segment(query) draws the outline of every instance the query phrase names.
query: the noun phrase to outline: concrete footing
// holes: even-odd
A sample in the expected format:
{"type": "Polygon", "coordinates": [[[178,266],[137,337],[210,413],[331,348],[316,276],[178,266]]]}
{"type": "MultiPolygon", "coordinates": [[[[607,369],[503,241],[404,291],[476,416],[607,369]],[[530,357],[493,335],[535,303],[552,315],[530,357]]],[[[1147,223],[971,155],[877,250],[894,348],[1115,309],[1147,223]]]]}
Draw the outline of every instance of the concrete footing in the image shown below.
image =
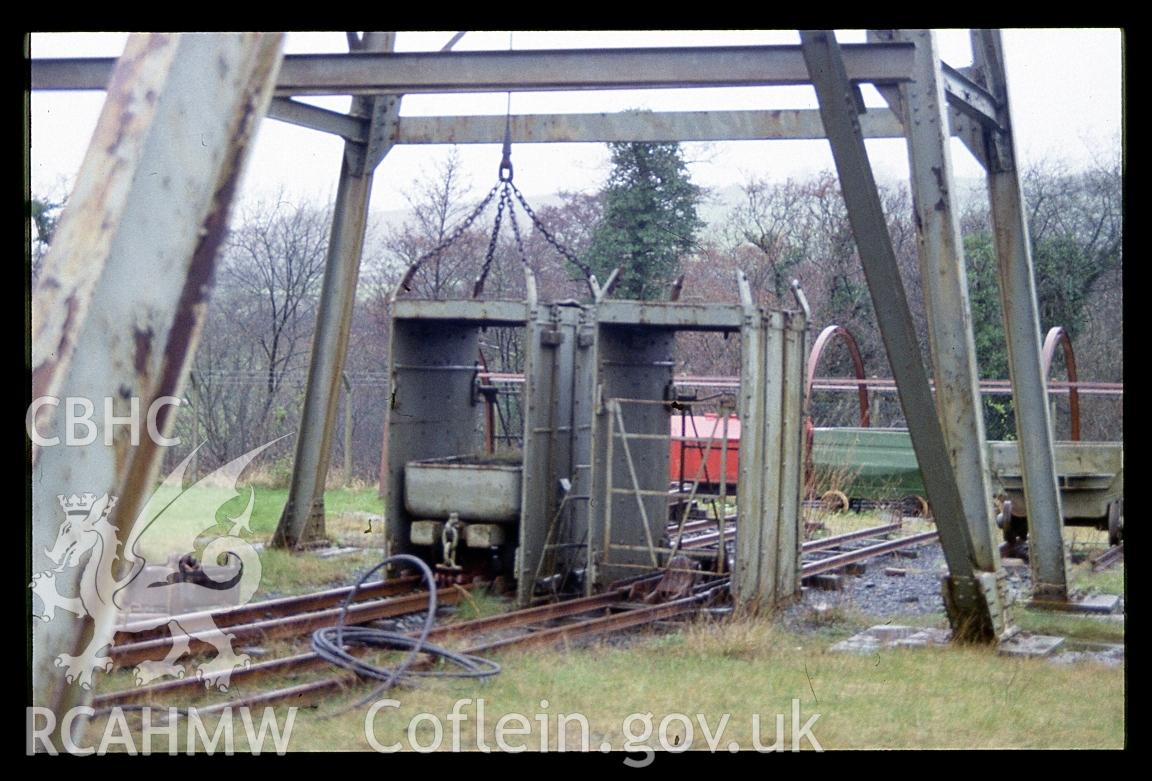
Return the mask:
{"type": "MultiPolygon", "coordinates": [[[[949,645],[952,631],[946,629],[926,628],[902,625],[877,625],[834,645],[829,650],[833,652],[857,653],[866,655],[884,648],[918,648],[949,645]]],[[[1007,656],[1046,657],[1064,646],[1066,638],[1026,633],[1019,633],[1001,642],[996,649],[998,654],[1007,656]]]]}
{"type": "Polygon", "coordinates": [[[1061,637],[1020,633],[1001,642],[997,648],[997,653],[1006,656],[1043,657],[1050,655],[1065,643],[1065,638],[1061,637]]]}
{"type": "Polygon", "coordinates": [[[1117,595],[1101,594],[1078,598],[1071,598],[1067,600],[1047,600],[1040,598],[1034,598],[1027,603],[1028,609],[1090,614],[1114,614],[1119,611],[1121,598],[1117,595]]]}
{"type": "Polygon", "coordinates": [[[950,630],[899,625],[877,625],[834,645],[829,650],[833,652],[868,654],[883,648],[943,646],[949,643],[951,636],[950,630]]]}

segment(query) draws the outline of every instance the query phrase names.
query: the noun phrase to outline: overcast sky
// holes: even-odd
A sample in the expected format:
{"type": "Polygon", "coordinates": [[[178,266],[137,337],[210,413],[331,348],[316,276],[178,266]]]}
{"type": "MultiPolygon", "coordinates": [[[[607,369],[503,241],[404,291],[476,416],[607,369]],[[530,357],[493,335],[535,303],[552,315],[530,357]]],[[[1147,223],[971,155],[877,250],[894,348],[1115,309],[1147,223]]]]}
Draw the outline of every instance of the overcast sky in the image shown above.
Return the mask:
{"type": "MultiPolygon", "coordinates": [[[[1006,62],[1019,155],[1024,165],[1043,159],[1063,159],[1076,166],[1088,165],[1094,157],[1112,155],[1119,144],[1121,124],[1121,32],[1114,29],[1032,29],[1004,31],[1006,62]]],[[[333,197],[343,143],[336,137],[268,120],[261,127],[244,185],[243,198],[258,198],[282,190],[291,197],[324,201],[333,197]]],[[[814,94],[810,87],[512,94],[512,114],[609,111],[637,108],[672,110],[817,108],[814,94]]],[[[35,194],[60,194],[78,170],[103,101],[103,93],[34,93],[32,99],[32,187],[35,194]]],[[[695,182],[708,187],[739,185],[752,175],[783,180],[834,168],[826,141],[747,141],[684,145],[695,182]]],[[[593,191],[601,185],[607,173],[607,151],[603,144],[524,144],[513,149],[517,185],[528,195],[546,195],[563,189],[593,191]]],[[[799,43],[796,31],[516,32],[510,35],[515,49],[682,45],[735,45],[799,43]]],[[[377,170],[372,203],[374,211],[404,208],[403,189],[446,156],[447,146],[411,146],[394,148],[377,170]]],[[[508,99],[505,93],[482,95],[410,95],[403,99],[402,115],[504,114],[508,99]]],[[[124,34],[33,34],[32,57],[117,56],[124,47],[124,34]]],[[[462,145],[460,149],[467,176],[479,195],[495,183],[500,156],[498,145],[462,145]]],[[[903,140],[871,140],[867,148],[880,178],[905,178],[908,170],[903,140]]],[[[289,33],[286,53],[347,51],[344,33],[289,33]]],[[[967,31],[947,30],[938,32],[940,50],[948,63],[961,68],[971,62],[967,31]]],[[[452,32],[400,33],[398,51],[439,50],[452,32]]],[[[458,50],[508,49],[509,32],[470,32],[454,47],[458,50]]],[[[979,177],[983,172],[958,142],[953,143],[953,159],[957,177],[979,177]]],[[[347,111],[349,98],[317,98],[312,103],[347,111]]],[[[840,31],[841,43],[864,41],[862,31],[840,31]]],[[[867,105],[883,105],[877,94],[866,91],[867,105]]]]}

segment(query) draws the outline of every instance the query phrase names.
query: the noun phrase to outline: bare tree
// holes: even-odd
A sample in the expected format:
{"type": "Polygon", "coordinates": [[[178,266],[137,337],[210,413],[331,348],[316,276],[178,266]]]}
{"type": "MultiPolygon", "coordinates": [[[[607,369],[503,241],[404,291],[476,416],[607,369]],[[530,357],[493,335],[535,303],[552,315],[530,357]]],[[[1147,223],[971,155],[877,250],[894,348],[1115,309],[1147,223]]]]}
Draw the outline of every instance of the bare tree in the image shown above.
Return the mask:
{"type": "Polygon", "coordinates": [[[226,243],[212,301],[193,368],[191,388],[196,418],[209,460],[221,462],[295,428],[314,326],[319,284],[323,275],[330,220],[329,211],[280,198],[251,205],[241,211],[226,243]]]}
{"type": "Polygon", "coordinates": [[[323,275],[331,214],[307,205],[290,203],[281,198],[271,203],[260,203],[245,210],[240,227],[230,235],[226,246],[222,276],[243,297],[245,313],[254,327],[252,334],[262,354],[265,383],[265,411],[271,405],[287,372],[300,365],[309,348],[315,317],[315,298],[323,275]]]}
{"type": "MultiPolygon", "coordinates": [[[[388,231],[383,241],[387,261],[399,269],[406,268],[443,243],[453,234],[476,205],[471,196],[471,188],[464,175],[458,152],[453,148],[447,157],[411,185],[406,197],[411,209],[410,216],[399,228],[388,231]]],[[[412,290],[418,295],[428,298],[441,298],[463,295],[474,279],[484,252],[485,236],[474,228],[466,230],[448,247],[428,258],[411,283],[412,290]]]]}

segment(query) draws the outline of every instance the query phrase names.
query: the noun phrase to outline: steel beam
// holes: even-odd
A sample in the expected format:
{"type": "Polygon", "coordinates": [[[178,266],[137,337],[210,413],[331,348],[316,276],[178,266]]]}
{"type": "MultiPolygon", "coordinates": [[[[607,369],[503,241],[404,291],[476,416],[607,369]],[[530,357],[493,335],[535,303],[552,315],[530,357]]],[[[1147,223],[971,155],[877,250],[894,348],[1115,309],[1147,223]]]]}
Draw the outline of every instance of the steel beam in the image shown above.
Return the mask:
{"type": "MultiPolygon", "coordinates": [[[[511,116],[511,138],[514,143],[714,141],[727,140],[809,140],[826,138],[817,110],[774,110],[770,111],[629,112],[511,116]]],[[[504,136],[505,118],[501,116],[405,117],[400,120],[398,144],[501,143],[504,136]]],[[[899,120],[889,111],[878,108],[860,118],[866,138],[899,138],[904,136],[899,120]]]]}
{"type": "Polygon", "coordinates": [[[991,572],[1000,568],[985,450],[985,434],[962,241],[952,193],[953,180],[943,76],[932,30],[898,31],[899,38],[916,44],[915,82],[899,87],[906,116],[909,161],[918,239],[919,263],[928,323],[928,333],[934,367],[937,408],[961,494],[977,567],[991,572]]]}
{"type": "Polygon", "coordinates": [[[299,126],[339,136],[348,141],[364,144],[368,138],[364,120],[287,98],[274,98],[269,108],[268,117],[299,126]]]}
{"type": "MultiPolygon", "coordinates": [[[[95,584],[76,566],[57,569],[40,551],[51,545],[62,525],[57,494],[106,493],[119,499],[108,520],[116,529],[105,561],[91,560],[102,585],[122,573],[98,571],[132,556],[123,549],[138,513],[154,489],[162,445],[150,435],[133,436],[125,424],[111,429],[111,446],[105,443],[113,421],[104,417],[105,399],[119,418],[135,406],[144,411],[160,396],[179,396],[198,340],[227,216],[251,141],[267,106],[281,56],[282,35],[133,35],[112,76],[106,101],[33,298],[32,371],[33,396],[82,397],[94,402],[93,422],[101,434],[93,444],[44,446],[34,450],[31,540],[32,570],[49,574],[60,594],[85,593],[86,616],[74,619],[58,610],[45,623],[37,619],[32,638],[33,702],[59,714],[90,699],[93,672],[104,670],[103,649],[112,638],[116,608],[95,596],[95,584]],[[57,660],[73,663],[76,683],[68,682],[57,660]]],[[[62,414],[37,421],[41,436],[63,435],[62,414]]],[[[171,431],[172,415],[159,415],[159,432],[171,431]]],[[[62,728],[59,718],[52,739],[59,748],[62,728]]],[[[84,729],[80,720],[71,723],[74,738],[84,729]]],[[[31,607],[53,612],[36,596],[31,607]]]]}
{"type": "Polygon", "coordinates": [[[781,386],[781,425],[777,433],[781,441],[779,462],[775,470],[778,483],[775,493],[775,500],[779,506],[776,565],[776,590],[778,602],[790,601],[800,592],[800,561],[803,536],[802,512],[804,435],[803,414],[804,363],[807,331],[807,318],[804,312],[786,311],[780,337],[783,344],[783,352],[780,376],[776,380],[781,386]]]}
{"type": "MultiPolygon", "coordinates": [[[[352,115],[359,117],[366,124],[368,141],[363,145],[346,140],[311,354],[307,384],[289,495],[271,543],[277,547],[296,548],[325,538],[324,494],[336,421],[341,379],[353,315],[374,170],[391,145],[387,128],[396,121],[400,100],[399,96],[378,96],[354,100],[352,115]]],[[[366,33],[363,45],[368,50],[392,49],[395,33],[366,33]]]]}
{"type": "MultiPolygon", "coordinates": [[[[347,95],[471,92],[546,91],[580,89],[626,89],[800,85],[810,83],[799,45],[775,46],[683,47],[615,49],[392,53],[309,54],[285,56],[276,89],[276,96],[340,94],[347,95]]],[[[844,45],[843,55],[848,75],[853,82],[894,83],[910,79],[913,51],[906,43],[844,45]]],[[[81,90],[104,89],[114,61],[106,58],[40,59],[32,62],[31,84],[33,90],[81,90]]]]}
{"type": "Polygon", "coordinates": [[[965,72],[940,62],[940,76],[946,100],[951,107],[987,127],[1001,128],[1000,101],[974,80],[965,72]]]}
{"type": "Polygon", "coordinates": [[[802,32],[801,37],[839,176],[847,209],[890,364],[900,391],[900,398],[929,498],[934,508],[945,558],[951,573],[946,601],[955,637],[989,641],[1007,632],[1008,618],[1000,606],[995,575],[977,568],[964,506],[920,354],[914,325],[859,125],[854,91],[846,72],[833,32],[802,32]]]}
{"type": "MultiPolygon", "coordinates": [[[[537,115],[515,115],[510,118],[511,139],[514,143],[711,141],[730,140],[812,140],[825,138],[818,111],[812,110],[773,110],[769,111],[631,112],[537,115]]],[[[396,144],[421,144],[502,143],[505,129],[505,117],[493,116],[409,116],[399,118],[396,144]]],[[[268,117],[362,143],[368,138],[364,123],[355,118],[287,98],[275,98],[269,110],[268,117]]],[[[903,138],[902,126],[892,112],[880,108],[860,117],[865,138],[903,138]]]]}
{"type": "Polygon", "coordinates": [[[1046,378],[1042,360],[1037,299],[1026,216],[1015,156],[1001,38],[999,30],[981,30],[971,33],[975,62],[1003,109],[1000,125],[1004,130],[987,130],[996,137],[985,144],[990,153],[987,179],[999,269],[1000,289],[1028,519],[1034,596],[1050,601],[1068,599],[1068,564],[1063,536],[1062,511],[1054,456],[1052,428],[1047,401],[1046,378]]]}
{"type": "Polygon", "coordinates": [[[743,313],[741,336],[741,361],[739,382],[741,435],[739,447],[739,489],[736,499],[740,523],[736,531],[734,563],[731,586],[734,601],[747,612],[771,611],[777,599],[774,559],[779,533],[774,512],[776,497],[770,496],[770,486],[778,485],[778,477],[770,471],[769,464],[780,464],[779,414],[781,410],[778,373],[781,350],[780,315],[765,314],[755,304],[746,274],[737,270],[737,281],[743,313]]]}

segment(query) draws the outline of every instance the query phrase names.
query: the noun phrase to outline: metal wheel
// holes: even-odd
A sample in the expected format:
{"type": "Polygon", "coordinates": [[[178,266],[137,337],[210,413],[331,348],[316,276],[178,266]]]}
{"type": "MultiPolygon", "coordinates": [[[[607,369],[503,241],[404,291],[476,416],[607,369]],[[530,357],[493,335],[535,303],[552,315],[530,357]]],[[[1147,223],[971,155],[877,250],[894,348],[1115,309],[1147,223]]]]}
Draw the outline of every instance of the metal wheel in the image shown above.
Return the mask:
{"type": "Polygon", "coordinates": [[[918,495],[908,495],[901,500],[901,506],[905,514],[911,517],[928,518],[930,515],[930,508],[925,498],[918,495]]]}
{"type": "Polygon", "coordinates": [[[822,509],[831,512],[845,512],[849,509],[850,503],[847,496],[844,492],[834,489],[825,492],[821,497],[822,509]]]}
{"type": "Polygon", "coordinates": [[[1119,499],[1109,505],[1108,514],[1109,545],[1113,546],[1119,545],[1123,538],[1123,515],[1122,504],[1123,500],[1119,499]]]}

